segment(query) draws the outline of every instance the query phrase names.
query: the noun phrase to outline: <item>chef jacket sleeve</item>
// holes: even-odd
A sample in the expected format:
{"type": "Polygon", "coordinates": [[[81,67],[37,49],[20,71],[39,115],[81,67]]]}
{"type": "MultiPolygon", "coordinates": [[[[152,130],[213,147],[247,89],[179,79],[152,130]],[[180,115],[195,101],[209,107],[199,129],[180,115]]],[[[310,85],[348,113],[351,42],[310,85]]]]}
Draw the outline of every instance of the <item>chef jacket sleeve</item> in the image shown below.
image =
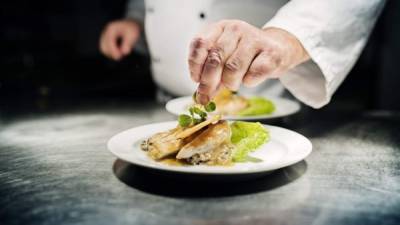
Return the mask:
{"type": "Polygon", "coordinates": [[[141,35],[138,41],[135,46],[135,50],[140,53],[143,54],[148,54],[147,46],[145,40],[146,40],[145,35],[144,29],[145,11],[145,4],[144,0],[128,0],[125,14],[127,18],[132,19],[139,23],[142,29],[141,35]]]}
{"type": "Polygon", "coordinates": [[[282,7],[270,21],[263,28],[274,27],[286,30],[297,38],[302,44],[310,56],[310,60],[297,66],[279,78],[283,85],[297,98],[306,104],[315,108],[319,108],[329,103],[332,95],[348,74],[358,58],[367,41],[369,35],[384,5],[385,0],[337,0],[333,1],[321,0],[292,0],[282,7]]]}
{"type": "Polygon", "coordinates": [[[143,24],[145,15],[145,5],[144,0],[130,0],[127,2],[126,17],[129,18],[133,19],[135,20],[142,24],[143,24]]]}

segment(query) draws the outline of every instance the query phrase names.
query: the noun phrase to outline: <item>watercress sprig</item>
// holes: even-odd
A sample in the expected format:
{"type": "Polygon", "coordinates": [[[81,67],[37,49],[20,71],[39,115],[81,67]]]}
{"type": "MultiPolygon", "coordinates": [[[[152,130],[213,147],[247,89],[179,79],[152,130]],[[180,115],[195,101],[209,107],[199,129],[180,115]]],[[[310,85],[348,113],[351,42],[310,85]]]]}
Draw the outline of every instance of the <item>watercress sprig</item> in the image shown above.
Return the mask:
{"type": "Polygon", "coordinates": [[[178,120],[179,125],[182,127],[186,127],[200,123],[206,120],[208,115],[207,112],[211,112],[215,111],[216,107],[215,103],[211,101],[204,106],[193,106],[189,108],[189,115],[187,114],[183,114],[179,115],[178,120]],[[200,108],[204,108],[204,110],[202,109],[200,108]]]}

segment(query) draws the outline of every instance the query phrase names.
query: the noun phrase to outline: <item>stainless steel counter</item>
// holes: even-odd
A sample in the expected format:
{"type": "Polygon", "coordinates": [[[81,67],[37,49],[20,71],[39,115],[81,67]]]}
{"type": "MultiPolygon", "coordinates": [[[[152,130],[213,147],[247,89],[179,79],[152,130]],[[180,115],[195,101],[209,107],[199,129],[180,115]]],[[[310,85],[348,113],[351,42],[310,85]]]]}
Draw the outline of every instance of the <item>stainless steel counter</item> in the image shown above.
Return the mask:
{"type": "Polygon", "coordinates": [[[17,116],[10,113],[0,114],[0,224],[158,224],[315,224],[400,224],[400,115],[393,113],[376,113],[310,112],[279,124],[295,130],[309,137],[313,144],[313,153],[304,161],[257,179],[238,182],[198,181],[167,177],[118,160],[106,150],[106,143],[109,138],[120,131],[139,125],[174,119],[160,106],[148,104],[140,106],[103,106],[99,104],[94,108],[78,108],[53,112],[21,113],[17,116]]]}

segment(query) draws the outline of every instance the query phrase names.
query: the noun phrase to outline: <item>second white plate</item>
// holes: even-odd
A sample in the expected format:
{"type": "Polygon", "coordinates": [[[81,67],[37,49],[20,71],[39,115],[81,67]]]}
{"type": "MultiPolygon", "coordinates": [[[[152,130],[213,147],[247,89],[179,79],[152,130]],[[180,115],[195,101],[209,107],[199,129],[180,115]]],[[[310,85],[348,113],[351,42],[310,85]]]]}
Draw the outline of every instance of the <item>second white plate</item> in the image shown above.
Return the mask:
{"type": "MultiPolygon", "coordinates": [[[[276,109],[273,113],[269,114],[260,115],[254,116],[224,116],[224,119],[233,120],[252,120],[250,121],[259,120],[272,119],[279,118],[291,115],[299,111],[300,109],[300,104],[295,101],[283,98],[274,97],[269,99],[275,104],[276,109]]],[[[188,109],[193,103],[192,96],[185,96],[168,101],[166,105],[166,110],[171,113],[175,115],[186,114],[188,113],[188,109]]]]}

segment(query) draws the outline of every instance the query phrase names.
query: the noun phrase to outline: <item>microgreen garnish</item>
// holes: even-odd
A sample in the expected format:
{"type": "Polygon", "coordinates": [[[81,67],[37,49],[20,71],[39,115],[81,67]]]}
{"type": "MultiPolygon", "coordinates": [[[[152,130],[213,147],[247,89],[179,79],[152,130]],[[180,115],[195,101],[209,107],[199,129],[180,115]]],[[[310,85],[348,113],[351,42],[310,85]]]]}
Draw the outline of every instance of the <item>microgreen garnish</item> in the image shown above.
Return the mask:
{"type": "MultiPolygon", "coordinates": [[[[215,111],[216,107],[216,105],[214,102],[210,102],[205,105],[206,106],[197,105],[193,106],[188,109],[190,115],[184,114],[179,115],[178,121],[180,126],[183,127],[187,127],[193,125],[195,125],[204,121],[207,119],[207,112],[211,112],[215,111]]],[[[196,101],[196,91],[193,95],[193,99],[195,103],[196,101]]]]}
{"type": "Polygon", "coordinates": [[[180,114],[182,115],[179,115],[178,120],[180,126],[183,127],[187,127],[191,125],[193,121],[192,117],[188,115],[184,114],[180,114]]]}
{"type": "Polygon", "coordinates": [[[216,104],[214,102],[210,102],[204,107],[207,112],[211,112],[215,111],[216,107],[216,104]]]}
{"type": "MultiPolygon", "coordinates": [[[[207,113],[199,108],[197,107],[191,107],[193,112],[199,116],[201,117],[199,118],[205,118],[207,117],[207,113]]],[[[190,112],[190,109],[189,110],[190,112]]]]}

